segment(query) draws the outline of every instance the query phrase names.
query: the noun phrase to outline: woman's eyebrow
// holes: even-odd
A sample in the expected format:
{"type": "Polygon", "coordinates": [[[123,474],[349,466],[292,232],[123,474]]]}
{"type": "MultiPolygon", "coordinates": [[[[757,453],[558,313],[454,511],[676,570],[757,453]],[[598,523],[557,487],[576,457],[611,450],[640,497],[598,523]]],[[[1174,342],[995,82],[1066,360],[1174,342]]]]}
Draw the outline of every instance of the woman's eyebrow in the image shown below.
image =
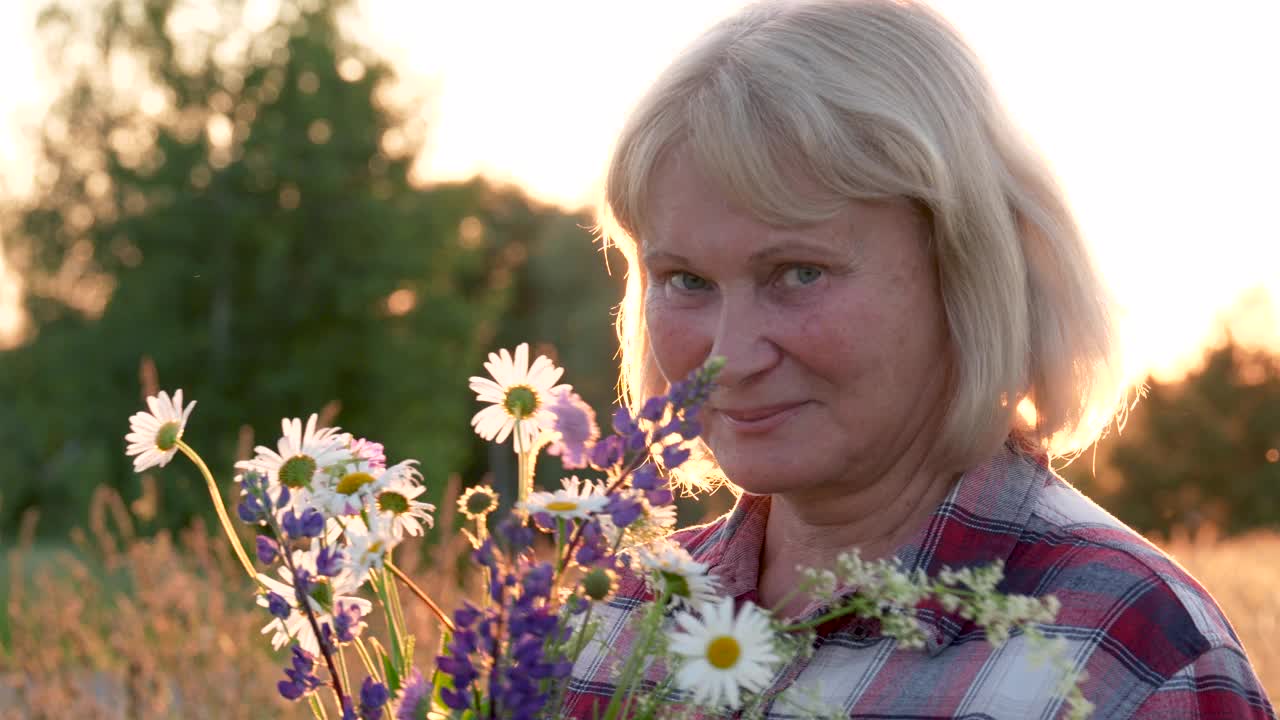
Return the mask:
{"type": "MultiPolygon", "coordinates": [[[[796,252],[832,253],[835,249],[826,244],[790,241],[760,249],[748,256],[748,263],[757,263],[769,261],[796,252]]],[[[645,264],[651,264],[662,261],[674,264],[687,266],[693,264],[688,258],[680,254],[664,250],[644,251],[642,258],[645,264]]]]}
{"type": "Polygon", "coordinates": [[[691,262],[688,258],[681,255],[667,251],[657,250],[657,251],[645,251],[642,256],[643,262],[647,265],[660,261],[664,261],[671,264],[690,266],[691,262]]]}

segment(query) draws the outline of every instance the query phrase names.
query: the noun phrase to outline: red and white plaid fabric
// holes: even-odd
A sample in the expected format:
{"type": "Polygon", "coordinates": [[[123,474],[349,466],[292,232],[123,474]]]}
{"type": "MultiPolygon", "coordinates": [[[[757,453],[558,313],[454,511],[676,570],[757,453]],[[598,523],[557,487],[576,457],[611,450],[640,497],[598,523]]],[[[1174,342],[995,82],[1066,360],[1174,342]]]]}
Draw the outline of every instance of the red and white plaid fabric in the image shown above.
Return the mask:
{"type": "MultiPolygon", "coordinates": [[[[924,530],[897,554],[906,569],[922,568],[932,576],[942,569],[1006,562],[1001,592],[1060,598],[1062,607],[1056,624],[1041,627],[1045,634],[1066,640],[1073,663],[1088,673],[1082,692],[1096,706],[1093,719],[1277,720],[1275,713],[1232,627],[1207,591],[1178,564],[1055,475],[1042,457],[1025,454],[1011,443],[987,463],[963,475],[924,530]]],[[[1062,718],[1068,710],[1055,690],[1057,678],[1048,663],[1033,662],[1025,637],[1017,634],[999,649],[992,648],[979,628],[935,605],[924,610],[930,636],[925,650],[903,650],[866,621],[842,620],[820,630],[813,653],[781,667],[768,690],[764,716],[770,720],[817,717],[1017,720],[1062,718]]],[[[674,537],[719,577],[724,592],[742,600],[753,599],[769,503],[767,496],[744,495],[729,514],[707,525],[681,531],[674,537]]],[[[611,696],[613,671],[630,653],[633,614],[650,595],[640,581],[628,577],[612,600],[595,608],[594,616],[603,620],[600,631],[581,656],[569,684],[562,716],[582,720],[600,717],[611,696]]],[[[645,677],[655,684],[663,678],[661,667],[652,667],[645,677]]]]}

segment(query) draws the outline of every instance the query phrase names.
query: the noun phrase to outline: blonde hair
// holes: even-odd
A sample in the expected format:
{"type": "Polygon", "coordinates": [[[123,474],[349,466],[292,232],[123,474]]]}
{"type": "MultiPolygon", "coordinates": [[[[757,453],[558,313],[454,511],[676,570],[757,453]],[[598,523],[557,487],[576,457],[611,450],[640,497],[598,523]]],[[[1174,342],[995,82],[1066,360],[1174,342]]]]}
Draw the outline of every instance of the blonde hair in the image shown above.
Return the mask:
{"type": "Polygon", "coordinates": [[[651,177],[663,157],[678,145],[739,205],[771,225],[794,226],[830,220],[849,199],[908,198],[927,219],[954,356],[954,390],[938,442],[940,450],[965,467],[987,458],[1012,433],[1055,456],[1086,448],[1110,422],[1125,395],[1109,298],[1064,198],[1045,163],[1011,123],[973,52],[943,18],[922,3],[890,0],[812,0],[799,2],[759,2],[714,26],[685,50],[660,76],[635,107],[617,141],[608,166],[597,230],[628,260],[626,293],[616,318],[622,358],[620,393],[633,407],[666,389],[645,337],[644,280],[637,252],[646,232],[651,177]],[[823,190],[821,196],[797,192],[796,171],[823,190]],[[1035,421],[1020,421],[1015,407],[1025,399],[1034,405],[1035,421]]]}

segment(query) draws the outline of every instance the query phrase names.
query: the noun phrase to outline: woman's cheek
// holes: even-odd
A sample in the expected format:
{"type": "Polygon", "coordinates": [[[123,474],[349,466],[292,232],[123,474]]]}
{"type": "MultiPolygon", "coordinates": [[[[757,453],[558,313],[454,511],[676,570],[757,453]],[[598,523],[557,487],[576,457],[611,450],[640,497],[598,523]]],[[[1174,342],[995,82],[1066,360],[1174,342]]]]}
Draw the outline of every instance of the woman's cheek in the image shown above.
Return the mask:
{"type": "Polygon", "coordinates": [[[653,354],[663,375],[670,381],[675,381],[685,376],[704,361],[710,346],[699,327],[696,313],[672,307],[661,299],[654,299],[646,304],[646,327],[653,354]]]}

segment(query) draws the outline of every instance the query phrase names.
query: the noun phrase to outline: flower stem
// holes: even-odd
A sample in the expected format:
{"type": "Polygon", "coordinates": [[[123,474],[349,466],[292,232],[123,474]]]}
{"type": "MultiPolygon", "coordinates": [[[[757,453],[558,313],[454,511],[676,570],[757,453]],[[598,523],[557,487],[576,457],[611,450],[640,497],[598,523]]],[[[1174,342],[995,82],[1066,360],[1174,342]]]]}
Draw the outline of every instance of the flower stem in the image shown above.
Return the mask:
{"type": "Polygon", "coordinates": [[[397,578],[420,600],[425,604],[437,618],[450,632],[454,632],[456,628],[451,620],[443,610],[420,588],[402,571],[389,561],[384,563],[386,568],[397,578]]]}
{"type": "Polygon", "coordinates": [[[223,528],[232,547],[250,579],[261,586],[261,582],[255,569],[238,537],[225,508],[218,486],[205,462],[191,447],[181,440],[177,440],[177,446],[197,467],[205,479],[214,506],[223,528]]]}

